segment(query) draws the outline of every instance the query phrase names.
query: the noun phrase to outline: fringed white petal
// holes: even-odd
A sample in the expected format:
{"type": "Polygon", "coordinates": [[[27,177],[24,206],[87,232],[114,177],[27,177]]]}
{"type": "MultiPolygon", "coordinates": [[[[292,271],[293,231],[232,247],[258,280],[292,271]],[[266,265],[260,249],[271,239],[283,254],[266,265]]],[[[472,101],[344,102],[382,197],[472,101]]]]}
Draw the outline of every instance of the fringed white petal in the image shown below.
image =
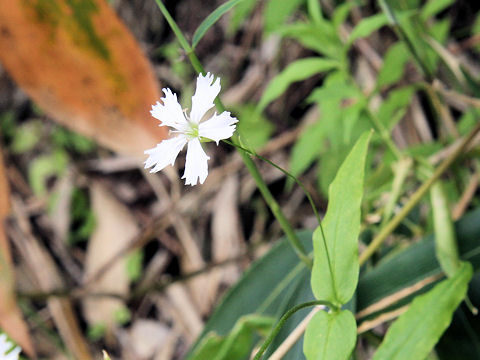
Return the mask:
{"type": "Polygon", "coordinates": [[[14,347],[14,344],[8,340],[7,336],[4,334],[0,334],[0,359],[3,360],[17,360],[19,359],[19,355],[21,351],[21,348],[17,346],[14,347]],[[9,352],[8,354],[6,353],[9,352]]]}
{"type": "Polygon", "coordinates": [[[183,131],[187,128],[188,124],[187,120],[185,118],[184,114],[175,94],[168,88],[164,88],[163,91],[165,95],[162,99],[163,104],[159,102],[152,106],[152,110],[150,112],[152,116],[161,121],[160,126],[167,126],[175,128],[178,131],[183,131]]]}
{"type": "Polygon", "coordinates": [[[238,120],[231,116],[230,112],[224,112],[218,115],[216,114],[209,119],[199,124],[199,135],[202,137],[207,138],[214,141],[218,144],[220,140],[230,138],[235,131],[236,127],[234,124],[238,122],[238,120]]]}
{"type": "Polygon", "coordinates": [[[149,168],[154,166],[150,171],[151,173],[160,171],[161,170],[170,164],[173,165],[179,153],[187,142],[185,135],[180,135],[170,139],[164,140],[160,143],[154,148],[145,151],[149,156],[145,162],[145,168],[149,168]]]}
{"type": "Polygon", "coordinates": [[[214,75],[207,72],[206,77],[200,74],[197,79],[196,91],[192,98],[192,106],[190,116],[190,121],[198,124],[207,111],[213,107],[215,98],[217,97],[221,89],[220,80],[218,77],[214,83],[214,75]]]}
{"type": "Polygon", "coordinates": [[[197,180],[202,184],[203,184],[208,174],[208,162],[207,162],[210,158],[204,151],[198,138],[188,141],[185,169],[182,179],[186,179],[185,185],[189,185],[193,186],[197,184],[197,180]]]}

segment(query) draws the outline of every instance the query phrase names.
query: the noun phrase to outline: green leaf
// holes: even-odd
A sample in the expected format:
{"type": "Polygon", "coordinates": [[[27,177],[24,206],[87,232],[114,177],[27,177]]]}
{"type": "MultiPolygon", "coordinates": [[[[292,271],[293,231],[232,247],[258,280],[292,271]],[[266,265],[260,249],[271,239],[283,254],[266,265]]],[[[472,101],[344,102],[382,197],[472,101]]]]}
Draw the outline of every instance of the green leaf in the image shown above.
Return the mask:
{"type": "Polygon", "coordinates": [[[266,34],[275,30],[280,26],[285,23],[288,18],[298,7],[305,0],[291,0],[287,1],[283,0],[269,0],[266,5],[264,12],[264,25],[266,34]]]}
{"type": "Polygon", "coordinates": [[[283,37],[289,37],[296,40],[305,47],[331,58],[344,61],[344,55],[342,51],[344,47],[340,39],[336,30],[331,23],[326,21],[319,23],[306,23],[298,22],[293,24],[280,27],[276,32],[283,37]]]}
{"type": "Polygon", "coordinates": [[[349,359],[356,343],[357,331],[355,318],[349,310],[344,310],[337,313],[329,313],[319,310],[310,321],[305,332],[304,345],[304,354],[308,360],[339,359],[337,360],[349,359]]]}
{"type": "Polygon", "coordinates": [[[126,260],[126,269],[128,277],[131,281],[135,281],[139,279],[141,277],[142,273],[142,264],[144,256],[143,250],[137,249],[129,253],[126,260]]]}
{"type": "Polygon", "coordinates": [[[406,48],[405,43],[399,42],[391,46],[386,53],[384,59],[383,65],[378,75],[377,82],[377,86],[381,87],[382,86],[390,85],[398,81],[403,75],[405,66],[409,59],[410,55],[406,48]]]}
{"type": "Polygon", "coordinates": [[[420,16],[423,21],[427,20],[428,18],[436,15],[440,12],[444,10],[448,7],[454,3],[454,0],[429,0],[421,10],[420,16]]]}
{"type": "Polygon", "coordinates": [[[243,0],[230,0],[221,5],[208,16],[199,26],[195,32],[193,36],[192,43],[192,48],[195,48],[198,43],[203,37],[210,27],[214,25],[219,19],[223,15],[236,5],[243,0]]]}
{"type": "Polygon", "coordinates": [[[388,18],[382,12],[381,14],[377,14],[363,19],[358,23],[350,34],[349,38],[347,42],[347,48],[351,46],[355,40],[368,36],[375,31],[388,24],[389,23],[388,18]]]}
{"type": "Polygon", "coordinates": [[[398,318],[390,328],[384,340],[374,355],[374,360],[425,359],[450,323],[454,312],[466,295],[468,284],[473,274],[472,266],[465,261],[454,276],[438,284],[427,293],[419,296],[414,300],[408,310],[398,318]]]}
{"type": "MultiPolygon", "coordinates": [[[[463,303],[455,312],[452,322],[449,327],[444,333],[435,347],[435,352],[439,360],[464,359],[480,359],[480,339],[478,335],[480,332],[480,318],[475,314],[463,303]]],[[[469,284],[468,296],[473,305],[477,307],[480,305],[480,274],[477,270],[474,274],[469,284]]]]}
{"type": "MultiPolygon", "coordinates": [[[[274,316],[277,320],[293,305],[308,301],[314,300],[313,294],[302,292],[306,297],[298,297],[299,284],[308,285],[309,272],[305,266],[298,258],[292,250],[288,242],[284,238],[264,256],[253,264],[243,275],[239,282],[228,291],[209,319],[205,326],[204,330],[190,351],[194,351],[209,332],[213,331],[221,336],[225,336],[231,331],[238,319],[242,316],[253,313],[260,315],[274,316]]],[[[303,245],[307,251],[311,251],[312,245],[311,240],[312,232],[306,230],[297,233],[303,245]]]]}
{"type": "Polygon", "coordinates": [[[14,135],[11,146],[12,153],[20,154],[28,151],[33,149],[36,145],[40,139],[42,134],[42,125],[40,121],[32,121],[21,125],[16,128],[15,129],[14,135]]]}
{"type": "Polygon", "coordinates": [[[433,184],[430,190],[430,196],[435,234],[436,256],[444,271],[449,276],[454,276],[460,265],[460,261],[455,231],[449,208],[448,201],[444,188],[442,180],[439,180],[433,184]]]}
{"type": "Polygon", "coordinates": [[[345,2],[337,5],[333,14],[332,18],[332,22],[335,29],[338,29],[340,25],[344,23],[346,20],[349,14],[351,9],[355,6],[355,2],[345,2]]]}
{"type": "Polygon", "coordinates": [[[47,180],[53,176],[60,176],[64,171],[68,163],[68,156],[64,151],[58,150],[48,155],[41,155],[33,160],[29,168],[29,181],[33,191],[36,195],[41,196],[46,195],[47,191],[47,180]]]}
{"type": "MultiPolygon", "coordinates": [[[[386,310],[392,310],[404,305],[410,301],[412,290],[419,289],[425,290],[431,282],[428,278],[435,277],[441,275],[442,270],[435,256],[435,243],[434,236],[430,235],[405,249],[389,257],[367,272],[361,274],[357,290],[357,310],[360,312],[379,303],[386,297],[396,297],[397,301],[386,310]],[[394,295],[401,292],[407,288],[411,289],[403,296],[394,295]]],[[[455,230],[458,243],[460,256],[463,260],[471,262],[476,270],[480,269],[480,244],[477,237],[480,232],[480,207],[462,217],[455,225],[455,230]]],[[[419,294],[417,291],[413,291],[413,295],[419,294]]],[[[372,313],[373,317],[380,313],[372,313]]]]}
{"type": "Polygon", "coordinates": [[[411,103],[412,96],[414,95],[416,89],[412,86],[407,86],[390,91],[387,98],[383,101],[378,110],[378,114],[377,115],[379,119],[384,125],[388,129],[392,130],[399,120],[403,117],[406,112],[408,107],[411,103]]]}
{"type": "Polygon", "coordinates": [[[237,130],[241,137],[243,143],[252,149],[257,150],[266,144],[275,128],[275,126],[261,113],[256,110],[256,106],[252,104],[246,104],[240,106],[234,107],[234,110],[242,120],[238,124],[237,130]]]}
{"type": "Polygon", "coordinates": [[[274,318],[256,315],[247,315],[239,319],[230,333],[224,337],[220,336],[213,332],[208,334],[189,359],[194,360],[202,360],[206,359],[217,360],[243,360],[249,353],[253,343],[255,334],[259,333],[262,337],[266,337],[271,329],[275,322],[274,318]]]}
{"type": "Polygon", "coordinates": [[[267,87],[258,105],[258,109],[261,111],[272,101],[278,97],[294,82],[304,80],[316,74],[334,69],[339,67],[338,61],[315,57],[310,58],[306,58],[298,60],[292,63],[280,73],[274,77],[267,87]]]}
{"type": "Polygon", "coordinates": [[[323,122],[316,122],[305,129],[299,137],[292,150],[290,162],[290,172],[295,176],[297,176],[305,171],[320,154],[321,151],[325,146],[324,140],[326,136],[325,127],[323,122]]]}
{"type": "Polygon", "coordinates": [[[317,299],[327,300],[337,305],[344,304],[350,300],[356,288],[359,270],[358,259],[358,237],[360,229],[361,205],[366,157],[371,134],[367,132],[361,136],[339,169],[336,176],[329,189],[329,203],[325,217],[322,222],[324,234],[319,226],[313,234],[314,256],[314,262],[311,281],[313,292],[317,299]]]}

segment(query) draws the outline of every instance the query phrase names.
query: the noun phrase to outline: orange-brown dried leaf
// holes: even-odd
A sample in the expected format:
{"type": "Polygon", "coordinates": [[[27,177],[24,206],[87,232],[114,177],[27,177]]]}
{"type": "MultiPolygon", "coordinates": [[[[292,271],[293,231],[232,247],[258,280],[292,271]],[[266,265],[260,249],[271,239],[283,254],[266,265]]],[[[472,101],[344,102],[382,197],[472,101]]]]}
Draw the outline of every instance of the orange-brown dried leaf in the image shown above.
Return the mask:
{"type": "Polygon", "coordinates": [[[14,272],[9,245],[5,231],[4,222],[10,211],[9,196],[9,188],[2,156],[0,148],[0,328],[5,332],[19,345],[20,345],[27,354],[33,357],[35,354],[28,328],[22,316],[22,314],[16,302],[14,272]]]}
{"type": "Polygon", "coordinates": [[[0,6],[0,60],[13,78],[46,113],[60,123],[80,133],[94,138],[102,145],[124,154],[139,155],[166,137],[166,130],[157,126],[158,122],[153,120],[149,113],[150,107],[159,97],[158,85],[155,80],[150,65],[133,37],[104,0],[30,0],[12,1],[2,0],[0,6]]]}

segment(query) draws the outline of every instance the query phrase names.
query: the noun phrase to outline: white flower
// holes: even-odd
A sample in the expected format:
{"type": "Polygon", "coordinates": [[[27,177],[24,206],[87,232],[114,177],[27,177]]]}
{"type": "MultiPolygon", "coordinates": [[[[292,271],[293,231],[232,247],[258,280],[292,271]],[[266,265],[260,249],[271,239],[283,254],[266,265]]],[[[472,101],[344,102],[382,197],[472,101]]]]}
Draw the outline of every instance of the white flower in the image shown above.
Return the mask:
{"type": "Polygon", "coordinates": [[[186,179],[185,185],[196,185],[198,180],[202,185],[208,174],[208,166],[207,162],[210,158],[206,155],[200,142],[206,139],[214,141],[218,144],[220,140],[230,138],[235,131],[237,119],[231,116],[230,112],[216,113],[208,119],[202,121],[204,114],[214,106],[214,101],[220,91],[221,87],[219,77],[214,82],[214,76],[207,72],[206,76],[199,75],[197,79],[196,90],[192,98],[192,107],[189,117],[181,108],[176,95],[168,88],[163,89],[165,97],[161,98],[163,105],[159,102],[152,106],[151,115],[161,121],[160,126],[168,126],[174,128],[172,132],[175,136],[160,143],[154,148],[145,151],[149,156],[145,163],[145,168],[153,167],[150,172],[158,172],[170,164],[173,165],[180,151],[187,144],[185,171],[182,179],[186,179]]]}
{"type": "Polygon", "coordinates": [[[17,360],[19,359],[19,355],[21,351],[21,348],[8,341],[7,336],[4,334],[0,334],[0,360],[17,360]]]}

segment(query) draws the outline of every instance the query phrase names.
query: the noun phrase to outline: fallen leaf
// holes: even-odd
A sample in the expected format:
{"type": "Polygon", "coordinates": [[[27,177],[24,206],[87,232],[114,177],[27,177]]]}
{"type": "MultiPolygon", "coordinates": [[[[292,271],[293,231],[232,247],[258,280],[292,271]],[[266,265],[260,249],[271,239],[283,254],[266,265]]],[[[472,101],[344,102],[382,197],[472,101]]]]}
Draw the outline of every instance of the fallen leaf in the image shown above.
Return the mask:
{"type": "Polygon", "coordinates": [[[153,147],[167,135],[167,130],[159,127],[149,113],[150,107],[160,98],[158,87],[149,64],[132,35],[120,21],[105,0],[70,1],[66,0],[25,0],[21,1],[3,1],[0,10],[0,61],[23,90],[53,119],[81,134],[92,137],[100,144],[123,154],[142,155],[144,150],[153,147]]]}
{"type": "Polygon", "coordinates": [[[35,353],[28,327],[16,302],[15,289],[14,269],[11,256],[10,247],[5,233],[4,222],[10,211],[9,194],[9,189],[2,153],[0,148],[0,328],[5,332],[31,357],[35,357],[35,353]]]}
{"type": "MultiPolygon", "coordinates": [[[[12,207],[15,220],[11,230],[16,246],[20,253],[22,259],[28,267],[31,274],[30,277],[35,280],[41,292],[50,292],[65,288],[65,284],[57,265],[44,245],[32,234],[32,230],[23,204],[17,198],[12,198],[12,207]]],[[[63,297],[49,296],[47,300],[48,309],[61,337],[73,358],[77,359],[88,360],[92,359],[86,342],[81,331],[72,302],[69,298],[63,297]]]]}
{"type": "MultiPolygon", "coordinates": [[[[89,240],[85,264],[85,279],[91,278],[110,261],[111,257],[123,250],[138,233],[138,226],[128,209],[122,204],[100,184],[95,183],[90,187],[92,208],[95,215],[96,223],[95,229],[89,240]]],[[[107,335],[111,335],[118,323],[118,314],[126,308],[121,299],[112,297],[86,297],[82,303],[85,317],[90,326],[101,325],[106,327],[107,335]]],[[[130,282],[127,271],[126,259],[125,255],[116,261],[97,279],[89,283],[88,288],[89,293],[105,293],[126,296],[128,292],[130,282]]]]}

